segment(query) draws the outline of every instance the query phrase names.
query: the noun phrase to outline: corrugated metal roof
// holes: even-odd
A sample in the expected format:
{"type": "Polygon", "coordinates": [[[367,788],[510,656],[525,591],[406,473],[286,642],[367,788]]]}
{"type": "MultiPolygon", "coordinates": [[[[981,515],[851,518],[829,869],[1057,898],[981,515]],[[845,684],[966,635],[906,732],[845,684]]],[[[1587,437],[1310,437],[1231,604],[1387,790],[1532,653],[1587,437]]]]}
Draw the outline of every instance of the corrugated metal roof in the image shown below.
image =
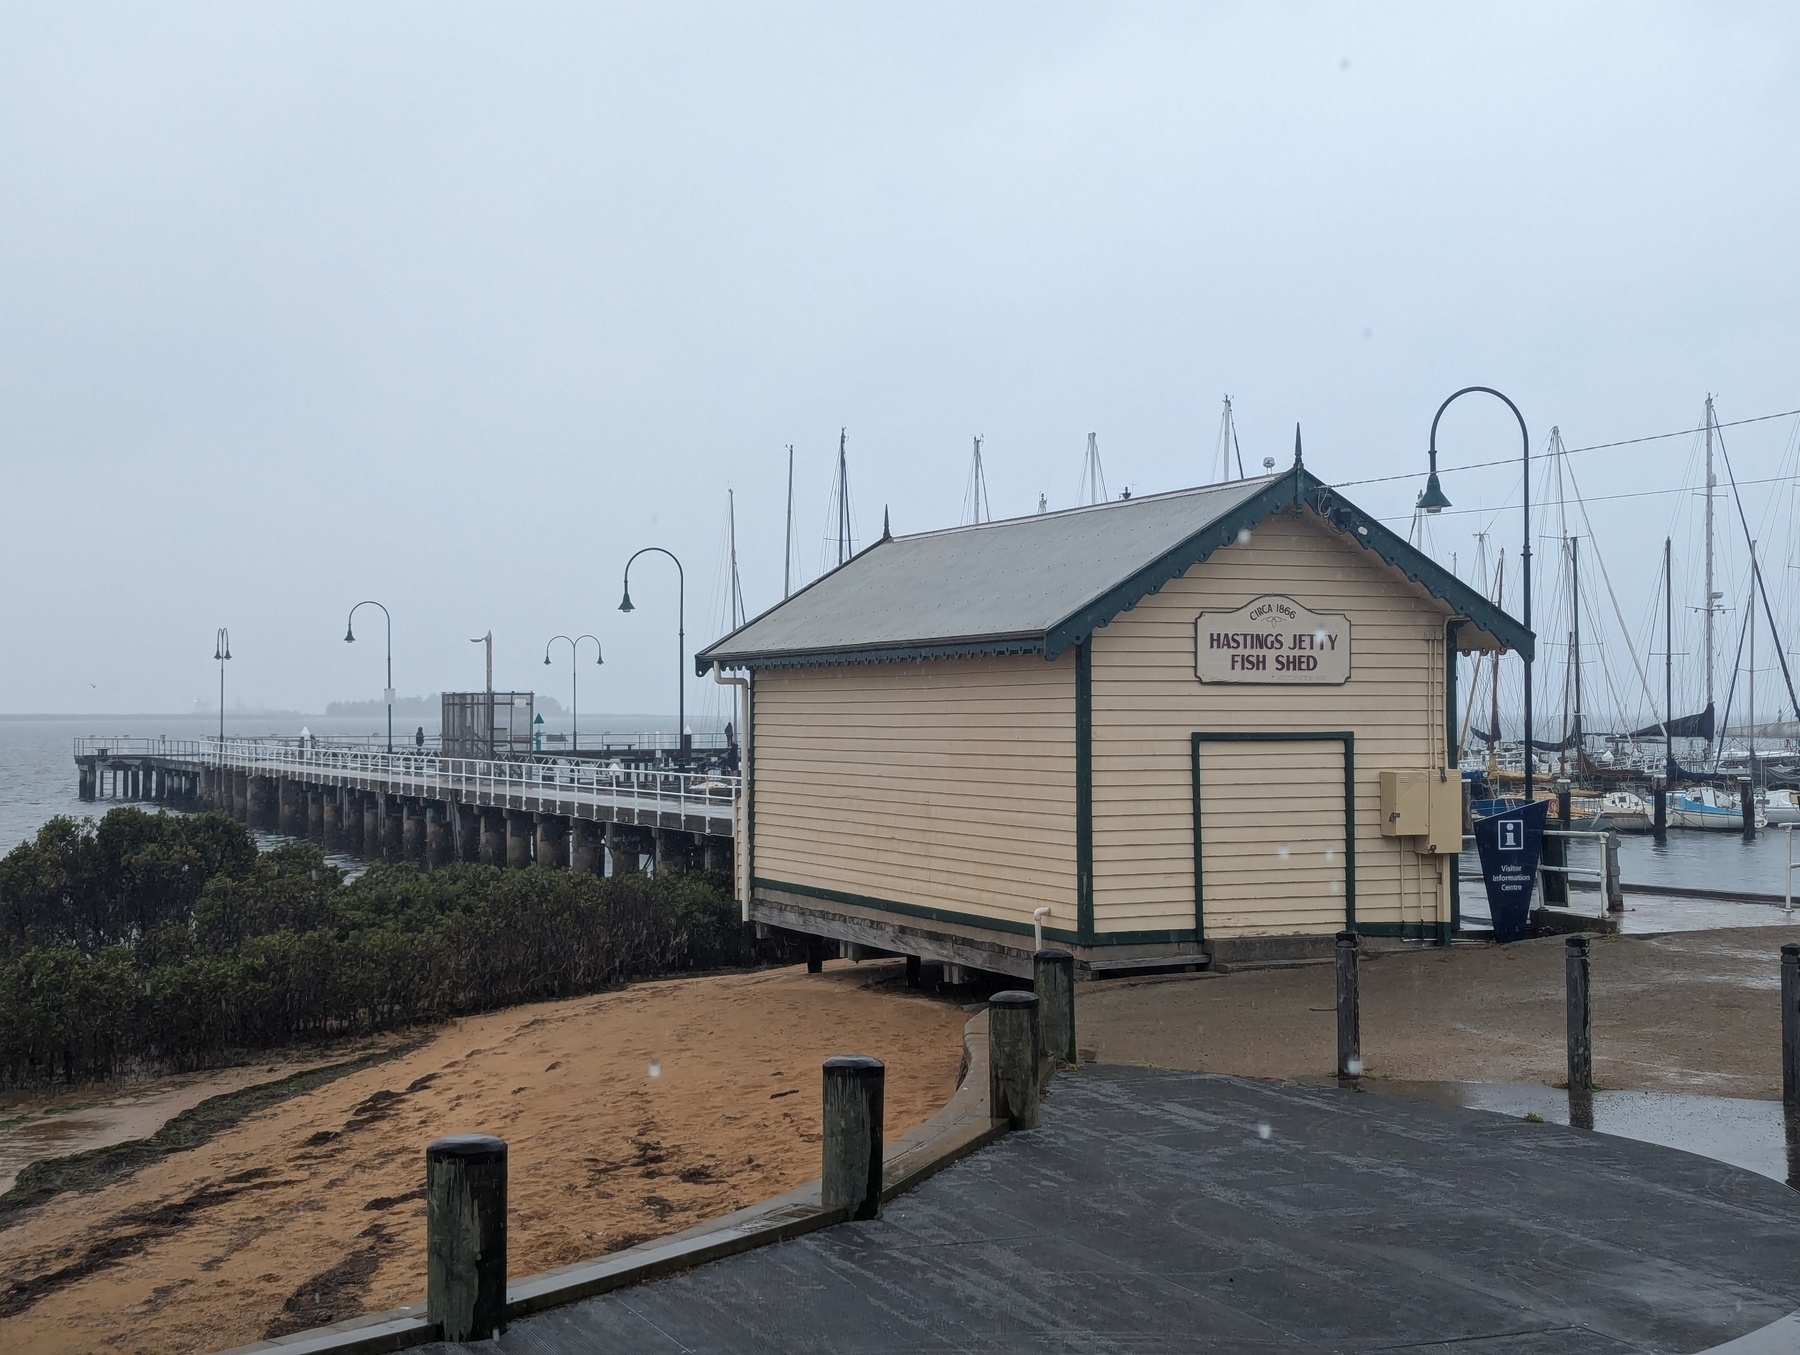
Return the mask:
{"type": "Polygon", "coordinates": [[[702,667],[716,661],[726,665],[775,656],[934,648],[979,643],[985,650],[1012,639],[1022,648],[1041,647],[1049,630],[1135,577],[1143,569],[1261,493],[1280,477],[1269,476],[1183,491],[883,540],[698,656],[702,667]]]}

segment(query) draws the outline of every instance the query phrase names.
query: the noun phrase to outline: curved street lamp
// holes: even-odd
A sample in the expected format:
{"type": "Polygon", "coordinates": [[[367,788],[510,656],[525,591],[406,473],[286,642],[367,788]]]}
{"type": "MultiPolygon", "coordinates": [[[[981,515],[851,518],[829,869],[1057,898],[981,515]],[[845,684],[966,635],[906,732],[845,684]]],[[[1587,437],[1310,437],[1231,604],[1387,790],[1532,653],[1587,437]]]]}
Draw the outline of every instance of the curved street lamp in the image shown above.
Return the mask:
{"type": "MultiPolygon", "coordinates": [[[[1426,486],[1416,505],[1428,514],[1437,514],[1451,504],[1440,485],[1437,469],[1436,432],[1443,413],[1454,400],[1469,393],[1486,393],[1503,401],[1514,414],[1520,427],[1522,439],[1524,540],[1521,555],[1523,590],[1523,625],[1530,632],[1532,621],[1531,535],[1529,483],[1529,437],[1525,421],[1516,404],[1502,392],[1486,386],[1469,386],[1456,391],[1441,404],[1432,422],[1430,436],[1430,470],[1426,486]]],[[[1527,804],[1531,803],[1533,787],[1533,724],[1532,657],[1527,653],[1524,657],[1524,797],[1527,804]]]]}
{"type": "Polygon", "coordinates": [[[391,616],[384,605],[372,600],[364,600],[351,608],[347,622],[345,642],[350,643],[355,641],[352,625],[355,611],[366,605],[373,605],[382,610],[387,622],[386,669],[387,682],[384,694],[387,707],[387,754],[393,754],[393,713],[392,709],[394,693],[392,681],[391,650],[391,616]]]}
{"type": "Polygon", "coordinates": [[[651,552],[660,553],[671,559],[677,567],[679,584],[678,599],[678,714],[677,749],[685,756],[685,575],[680,561],[673,553],[663,548],[654,546],[640,549],[628,560],[624,573],[624,594],[619,610],[629,613],[635,609],[629,595],[629,569],[639,556],[651,552]]]}
{"type": "Polygon", "coordinates": [[[216,631],[215,653],[214,658],[220,665],[219,732],[219,757],[223,758],[225,703],[225,662],[231,659],[228,628],[222,627],[216,631]]]}
{"type": "Polygon", "coordinates": [[[604,663],[599,640],[591,634],[584,634],[572,639],[565,635],[554,636],[546,645],[544,664],[550,665],[549,647],[559,639],[571,644],[571,702],[572,724],[571,738],[573,751],[579,751],[577,677],[578,665],[576,661],[578,644],[582,640],[592,640],[596,647],[596,666],[604,663]]]}

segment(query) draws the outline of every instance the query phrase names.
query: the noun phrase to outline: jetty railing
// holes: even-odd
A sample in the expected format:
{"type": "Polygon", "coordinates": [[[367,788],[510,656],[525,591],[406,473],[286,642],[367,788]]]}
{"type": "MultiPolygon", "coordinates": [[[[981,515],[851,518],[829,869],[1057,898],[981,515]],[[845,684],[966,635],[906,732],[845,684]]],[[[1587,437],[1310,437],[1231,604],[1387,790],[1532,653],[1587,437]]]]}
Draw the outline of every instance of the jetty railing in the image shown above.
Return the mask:
{"type": "Polygon", "coordinates": [[[742,785],[739,775],[611,765],[584,758],[560,759],[542,754],[515,760],[446,756],[433,752],[399,751],[391,753],[357,747],[269,740],[225,739],[108,738],[88,736],[75,740],[75,757],[157,758],[238,772],[312,780],[397,795],[581,815],[583,809],[625,810],[630,822],[654,822],[667,813],[730,821],[742,785]]]}

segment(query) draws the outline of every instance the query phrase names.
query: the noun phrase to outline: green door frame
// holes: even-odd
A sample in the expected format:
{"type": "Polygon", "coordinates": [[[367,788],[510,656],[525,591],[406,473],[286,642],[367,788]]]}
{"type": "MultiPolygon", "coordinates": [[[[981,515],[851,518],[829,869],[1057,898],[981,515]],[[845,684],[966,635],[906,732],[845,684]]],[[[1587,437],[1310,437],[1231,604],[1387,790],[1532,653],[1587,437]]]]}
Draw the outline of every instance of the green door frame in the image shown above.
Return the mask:
{"type": "Polygon", "coordinates": [[[1205,938],[1202,811],[1200,752],[1203,743],[1303,742],[1338,742],[1342,744],[1345,839],[1345,930],[1354,930],[1356,923],[1356,877],[1354,775],[1354,733],[1350,731],[1195,731],[1191,738],[1192,795],[1194,846],[1195,931],[1198,938],[1205,938]]]}

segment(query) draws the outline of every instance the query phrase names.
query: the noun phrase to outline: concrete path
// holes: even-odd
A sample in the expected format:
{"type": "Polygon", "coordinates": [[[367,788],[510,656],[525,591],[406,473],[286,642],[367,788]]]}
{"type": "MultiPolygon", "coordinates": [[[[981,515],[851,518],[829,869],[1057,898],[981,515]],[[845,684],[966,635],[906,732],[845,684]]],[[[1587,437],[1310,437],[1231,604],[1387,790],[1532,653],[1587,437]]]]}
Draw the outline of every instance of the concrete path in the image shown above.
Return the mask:
{"type": "Polygon", "coordinates": [[[633,1352],[1216,1351],[1701,1352],[1800,1310],[1800,1196],[1775,1181],[1688,1154],[1561,1126],[1330,1088],[1266,1084],[1200,1074],[1095,1067],[1058,1077],[1040,1130],[1013,1135],[894,1202],[881,1220],[839,1227],[523,1321],[495,1344],[428,1347],[435,1352],[633,1352]]]}

